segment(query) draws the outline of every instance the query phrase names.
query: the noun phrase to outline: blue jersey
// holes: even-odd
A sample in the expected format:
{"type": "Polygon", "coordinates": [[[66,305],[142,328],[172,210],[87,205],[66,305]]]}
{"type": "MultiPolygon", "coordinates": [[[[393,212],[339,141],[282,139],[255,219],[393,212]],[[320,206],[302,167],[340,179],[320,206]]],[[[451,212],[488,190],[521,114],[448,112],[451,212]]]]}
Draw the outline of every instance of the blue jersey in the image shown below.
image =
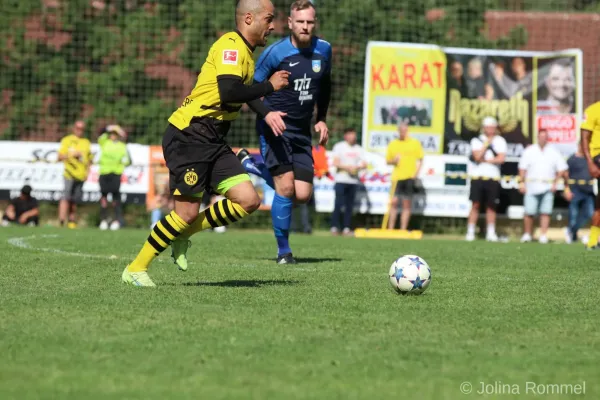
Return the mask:
{"type": "MultiPolygon", "coordinates": [[[[303,132],[310,134],[310,130],[306,132],[310,125],[316,103],[321,114],[326,113],[329,100],[331,83],[330,78],[332,54],[331,44],[314,36],[310,47],[299,49],[292,44],[290,37],[286,37],[273,44],[263,51],[256,65],[254,80],[259,83],[269,79],[273,73],[282,69],[290,72],[288,87],[270,94],[264,98],[264,103],[270,110],[288,113],[284,120],[287,130],[303,132]]],[[[318,116],[323,120],[325,115],[318,116]]]]}

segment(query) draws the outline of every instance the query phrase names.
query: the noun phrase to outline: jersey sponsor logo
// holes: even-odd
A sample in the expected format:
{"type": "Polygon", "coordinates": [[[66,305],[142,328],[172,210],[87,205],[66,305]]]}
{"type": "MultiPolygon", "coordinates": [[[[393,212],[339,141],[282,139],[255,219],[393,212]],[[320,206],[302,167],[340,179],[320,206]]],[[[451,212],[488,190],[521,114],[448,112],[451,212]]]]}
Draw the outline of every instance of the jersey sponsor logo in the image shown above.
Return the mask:
{"type": "Polygon", "coordinates": [[[223,53],[222,63],[224,64],[237,65],[238,61],[238,51],[236,50],[224,50],[223,53]]]}
{"type": "Polygon", "coordinates": [[[312,80],[304,74],[303,78],[295,79],[294,82],[294,90],[299,92],[299,100],[302,106],[304,101],[312,101],[313,95],[309,93],[310,84],[312,80]]]}
{"type": "Polygon", "coordinates": [[[299,64],[299,62],[295,62],[295,63],[290,62],[289,65],[291,67],[293,67],[299,64]]]}
{"type": "Polygon", "coordinates": [[[321,60],[312,60],[312,70],[316,73],[320,72],[321,70],[321,60]]]}

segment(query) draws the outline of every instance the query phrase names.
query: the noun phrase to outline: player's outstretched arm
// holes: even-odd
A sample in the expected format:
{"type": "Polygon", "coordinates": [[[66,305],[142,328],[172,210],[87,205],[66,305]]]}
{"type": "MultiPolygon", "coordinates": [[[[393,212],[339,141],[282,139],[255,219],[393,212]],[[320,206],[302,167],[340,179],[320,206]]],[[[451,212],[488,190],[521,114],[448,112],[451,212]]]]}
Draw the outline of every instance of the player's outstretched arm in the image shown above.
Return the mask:
{"type": "Polygon", "coordinates": [[[267,81],[251,85],[244,85],[240,76],[232,75],[221,75],[217,77],[218,82],[218,86],[221,103],[243,103],[251,101],[267,95],[275,91],[280,90],[288,85],[288,81],[289,71],[278,71],[267,81]]]}
{"type": "Polygon", "coordinates": [[[285,121],[284,123],[283,118],[288,114],[280,111],[269,111],[263,118],[266,123],[271,129],[275,136],[282,136],[286,129],[285,121]]]}
{"type": "Polygon", "coordinates": [[[275,136],[279,136],[283,134],[286,128],[285,122],[283,121],[283,117],[287,115],[286,113],[278,111],[273,111],[268,108],[261,99],[256,99],[247,103],[252,110],[253,111],[264,119],[267,124],[271,129],[275,136]]]}
{"type": "Polygon", "coordinates": [[[267,124],[275,135],[278,136],[282,135],[286,128],[283,117],[287,115],[286,113],[278,111],[273,111],[268,108],[260,98],[258,99],[252,100],[247,103],[251,110],[264,119],[267,124]]]}
{"type": "Polygon", "coordinates": [[[251,110],[258,115],[263,118],[265,118],[271,111],[264,103],[260,98],[259,99],[255,99],[248,102],[247,103],[251,110]]]}

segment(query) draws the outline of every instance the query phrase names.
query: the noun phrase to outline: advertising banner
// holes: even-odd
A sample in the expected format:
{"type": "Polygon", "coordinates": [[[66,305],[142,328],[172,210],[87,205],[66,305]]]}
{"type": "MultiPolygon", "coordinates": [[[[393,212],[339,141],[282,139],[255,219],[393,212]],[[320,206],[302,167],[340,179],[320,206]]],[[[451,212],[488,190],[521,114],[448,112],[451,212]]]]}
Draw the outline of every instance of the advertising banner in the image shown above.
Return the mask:
{"type": "MultiPolygon", "coordinates": [[[[470,185],[463,175],[468,172],[468,160],[463,156],[440,155],[426,155],[418,177],[418,188],[413,203],[413,212],[420,215],[433,216],[467,217],[470,207],[470,203],[468,199],[470,185]],[[453,172],[461,177],[452,177],[453,172]]],[[[392,170],[386,163],[384,157],[376,153],[366,153],[368,164],[367,170],[359,174],[361,183],[358,190],[355,202],[355,212],[370,214],[386,214],[389,204],[389,197],[392,184],[390,179],[392,170]]],[[[334,207],[335,195],[334,187],[335,183],[332,177],[324,177],[319,179],[315,177],[314,186],[315,205],[317,212],[332,212],[334,207]]],[[[335,168],[330,165],[330,170],[335,176],[335,168]]],[[[332,158],[328,153],[328,158],[331,164],[332,158]]]]}
{"type": "MultiPolygon", "coordinates": [[[[28,184],[32,186],[32,195],[40,201],[57,201],[61,198],[64,186],[63,169],[63,163],[58,161],[59,142],[43,142],[0,141],[0,199],[7,200],[18,196],[23,185],[28,184]]],[[[127,147],[132,160],[132,165],[126,168],[122,176],[121,187],[122,201],[128,203],[145,203],[148,186],[148,146],[128,143],[127,147]]],[[[96,202],[100,200],[99,176],[97,163],[100,149],[97,144],[92,144],[92,151],[95,163],[91,166],[89,175],[83,187],[83,202],[96,202]]]]}
{"type": "Polygon", "coordinates": [[[450,48],[429,45],[385,42],[369,42],[366,59],[362,143],[365,149],[383,154],[389,141],[396,137],[397,125],[403,121],[407,123],[412,136],[420,140],[427,154],[469,155],[469,141],[480,132],[481,121],[487,116],[494,116],[499,122],[499,133],[508,141],[507,159],[517,161],[526,145],[536,143],[537,131],[547,129],[551,143],[567,157],[576,151],[580,118],[582,114],[582,52],[578,48],[551,52],[450,48]]]}

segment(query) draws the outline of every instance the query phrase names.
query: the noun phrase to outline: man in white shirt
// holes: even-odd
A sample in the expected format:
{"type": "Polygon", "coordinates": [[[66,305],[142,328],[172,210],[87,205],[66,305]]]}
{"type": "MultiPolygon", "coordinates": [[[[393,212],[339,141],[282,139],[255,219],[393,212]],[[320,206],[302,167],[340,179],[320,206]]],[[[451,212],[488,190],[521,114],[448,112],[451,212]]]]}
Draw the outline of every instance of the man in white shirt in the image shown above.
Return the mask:
{"type": "Polygon", "coordinates": [[[331,233],[335,235],[339,233],[342,229],[340,224],[341,210],[344,207],[343,230],[343,235],[351,235],[351,225],[352,215],[356,193],[360,181],[358,175],[359,171],[366,168],[367,164],[365,160],[364,152],[361,146],[357,144],[357,134],[355,130],[349,128],[344,131],[344,140],[335,144],[332,150],[333,160],[333,164],[336,168],[335,181],[335,204],[331,222],[331,233]]]}
{"type": "Polygon", "coordinates": [[[554,195],[558,180],[567,175],[568,167],[562,155],[547,142],[548,135],[546,130],[539,130],[537,143],[526,148],[522,155],[519,163],[520,191],[524,196],[525,215],[524,220],[524,233],[520,242],[528,242],[532,241],[533,223],[533,218],[540,213],[540,243],[548,243],[547,234],[553,207],[554,195]]]}
{"type": "Polygon", "coordinates": [[[470,143],[471,151],[471,163],[470,167],[471,185],[469,198],[472,202],[472,207],[468,219],[466,241],[475,241],[475,228],[481,206],[486,206],[486,215],[487,229],[486,240],[496,242],[498,239],[495,228],[496,218],[496,208],[499,201],[500,189],[500,166],[504,163],[507,149],[506,140],[498,134],[497,128],[498,124],[494,117],[485,117],[482,123],[482,134],[472,139],[470,143]]]}

